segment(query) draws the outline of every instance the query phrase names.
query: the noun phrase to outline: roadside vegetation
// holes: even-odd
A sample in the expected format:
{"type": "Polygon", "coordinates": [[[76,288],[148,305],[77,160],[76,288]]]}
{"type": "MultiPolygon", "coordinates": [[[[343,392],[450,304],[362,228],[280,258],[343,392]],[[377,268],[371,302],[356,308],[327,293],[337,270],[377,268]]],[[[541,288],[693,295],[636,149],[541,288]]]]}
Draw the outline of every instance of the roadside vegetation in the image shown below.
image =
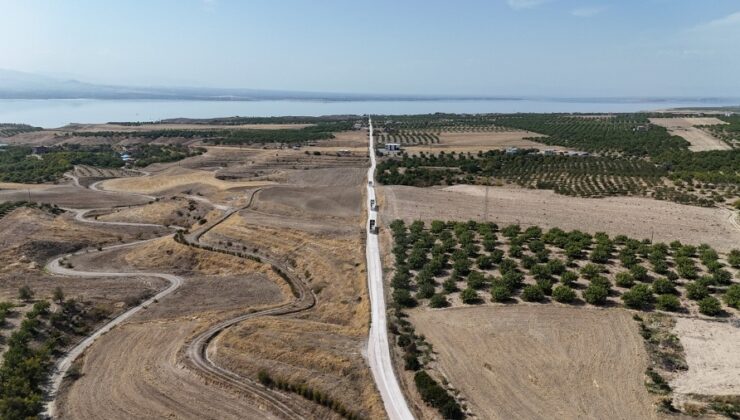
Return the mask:
{"type": "MultiPolygon", "coordinates": [[[[76,165],[85,165],[102,168],[119,168],[125,165],[118,151],[108,145],[86,146],[75,144],[68,144],[45,148],[42,154],[33,154],[32,147],[18,146],[7,146],[0,155],[0,181],[5,182],[30,183],[41,183],[55,181],[76,165]]],[[[203,149],[192,149],[181,146],[159,145],[139,145],[130,147],[130,154],[136,161],[136,166],[144,166],[157,162],[168,162],[180,160],[187,157],[202,153],[203,149]]]]}
{"type": "Polygon", "coordinates": [[[14,124],[0,123],[0,137],[11,137],[15,135],[24,133],[37,131],[41,131],[43,129],[40,127],[36,127],[25,124],[14,124]]]}
{"type": "Polygon", "coordinates": [[[4,202],[0,203],[0,220],[15,209],[20,207],[37,208],[48,212],[52,214],[57,215],[65,212],[57,206],[44,203],[39,204],[39,203],[23,201],[19,201],[15,202],[4,202]]]}
{"type": "MultiPolygon", "coordinates": [[[[63,292],[60,288],[54,292],[54,308],[49,300],[39,300],[34,302],[16,330],[11,333],[7,340],[7,346],[0,368],[0,418],[11,419],[38,418],[43,408],[45,383],[53,367],[53,360],[77,337],[87,335],[94,324],[108,317],[109,313],[101,308],[89,308],[85,305],[72,299],[65,300],[63,292]]],[[[4,301],[0,306],[0,315],[4,324],[6,317],[13,313],[19,305],[4,301]]],[[[26,288],[20,288],[18,297],[29,306],[33,298],[33,292],[26,288]]]]}
{"type": "Polygon", "coordinates": [[[675,241],[669,244],[632,239],[625,236],[610,237],[604,233],[589,234],[575,230],[568,232],[555,228],[545,231],[535,226],[523,228],[516,224],[500,228],[493,223],[433,221],[429,226],[418,220],[407,226],[402,220],[396,220],[390,226],[394,241],[395,270],[391,282],[394,303],[400,308],[427,305],[434,308],[464,305],[474,305],[486,302],[505,303],[527,302],[621,306],[640,311],[653,310],[690,313],[710,317],[736,317],[740,286],[737,282],[738,249],[722,257],[708,245],[692,246],[675,241]]]}

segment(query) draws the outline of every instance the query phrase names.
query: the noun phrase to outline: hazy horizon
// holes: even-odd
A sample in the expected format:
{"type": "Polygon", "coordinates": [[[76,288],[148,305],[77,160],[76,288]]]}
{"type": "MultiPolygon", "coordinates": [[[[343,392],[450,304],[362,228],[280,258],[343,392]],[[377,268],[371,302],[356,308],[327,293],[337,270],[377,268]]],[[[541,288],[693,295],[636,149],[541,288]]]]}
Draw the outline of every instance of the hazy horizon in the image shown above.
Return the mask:
{"type": "Polygon", "coordinates": [[[358,94],[409,95],[580,97],[740,97],[735,69],[740,68],[740,5],[730,0],[717,0],[708,5],[686,0],[599,1],[595,0],[470,0],[463,6],[440,0],[399,4],[385,0],[368,5],[350,4],[336,0],[316,4],[307,0],[290,0],[279,4],[262,0],[246,3],[226,0],[142,1],[103,4],[89,0],[62,3],[49,0],[0,1],[5,19],[0,34],[7,42],[0,44],[0,68],[105,85],[222,88],[358,94]]]}

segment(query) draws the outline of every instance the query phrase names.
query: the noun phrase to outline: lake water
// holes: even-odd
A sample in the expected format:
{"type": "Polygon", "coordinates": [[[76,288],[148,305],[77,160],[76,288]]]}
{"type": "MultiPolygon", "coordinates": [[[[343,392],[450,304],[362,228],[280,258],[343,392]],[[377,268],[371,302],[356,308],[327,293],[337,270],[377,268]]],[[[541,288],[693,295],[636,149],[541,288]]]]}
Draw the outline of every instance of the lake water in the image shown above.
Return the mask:
{"type": "Polygon", "coordinates": [[[632,112],[680,107],[719,106],[739,105],[740,99],[633,100],[593,99],[499,99],[491,100],[334,101],[268,100],[246,101],[90,100],[0,100],[0,123],[23,123],[46,128],[60,127],[70,123],[102,123],[114,121],[151,121],[177,117],[200,118],[238,116],[284,116],[289,115],[312,116],[344,114],[419,114],[439,112],[460,113],[570,112],[632,112]]]}

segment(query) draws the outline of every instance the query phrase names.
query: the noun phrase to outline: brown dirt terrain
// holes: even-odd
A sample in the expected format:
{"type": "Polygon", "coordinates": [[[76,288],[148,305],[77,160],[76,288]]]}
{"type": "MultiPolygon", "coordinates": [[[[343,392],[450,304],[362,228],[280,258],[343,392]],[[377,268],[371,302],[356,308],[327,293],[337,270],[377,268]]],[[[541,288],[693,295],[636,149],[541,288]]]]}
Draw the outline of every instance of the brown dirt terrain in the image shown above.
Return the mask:
{"type": "Polygon", "coordinates": [[[524,138],[529,137],[539,137],[540,135],[535,133],[524,131],[506,131],[504,132],[443,132],[439,134],[439,143],[424,145],[409,146],[404,148],[410,153],[427,152],[431,151],[436,153],[440,151],[475,152],[482,150],[486,150],[503,149],[511,147],[562,150],[570,150],[565,148],[557,146],[551,146],[524,138]]]}
{"type": "Polygon", "coordinates": [[[433,344],[437,356],[434,368],[465,396],[473,412],[481,418],[494,419],[524,418],[645,419],[658,417],[644,383],[643,373],[647,366],[647,356],[634,322],[626,311],[512,306],[495,308],[478,307],[431,311],[427,310],[409,311],[410,317],[418,332],[433,344]]]}
{"type": "Polygon", "coordinates": [[[101,221],[140,223],[151,223],[165,225],[172,225],[188,227],[194,224],[201,218],[205,216],[212,208],[210,205],[202,202],[181,197],[169,197],[160,199],[150,204],[140,206],[121,208],[115,210],[109,213],[98,215],[95,219],[101,221]]]}
{"type": "Polygon", "coordinates": [[[694,126],[701,125],[709,125],[726,124],[725,122],[716,118],[651,118],[649,122],[667,128],[670,133],[685,138],[690,144],[689,149],[693,151],[724,150],[732,150],[731,146],[725,142],[712,136],[709,132],[694,126]]]}
{"type": "Polygon", "coordinates": [[[740,395],[740,334],[740,324],[729,322],[720,322],[678,317],[674,330],[678,336],[684,348],[689,369],[681,373],[670,382],[676,394],[721,395],[740,395]]]}
{"type": "Polygon", "coordinates": [[[18,201],[22,200],[43,203],[56,204],[62,207],[83,208],[98,208],[142,204],[147,202],[147,198],[112,192],[108,193],[102,193],[75,186],[76,185],[69,184],[0,184],[0,201],[18,201]]]}
{"type": "Polygon", "coordinates": [[[361,177],[362,168],[342,168],[354,182],[329,170],[287,171],[282,173],[285,179],[296,177],[296,181],[309,179],[325,185],[306,189],[291,186],[267,187],[258,193],[251,208],[231,217],[201,238],[207,243],[224,243],[232,241],[248,248],[255,247],[286,262],[297,273],[302,273],[317,296],[318,304],[310,311],[295,317],[263,318],[243,322],[220,335],[213,347],[213,356],[218,364],[243,375],[254,377],[260,369],[267,369],[272,376],[297,382],[304,382],[330,395],[352,410],[359,410],[369,418],[383,418],[384,414],[381,402],[362,354],[367,333],[369,314],[361,231],[361,189],[357,182],[361,177]]]}
{"type": "Polygon", "coordinates": [[[103,182],[100,187],[105,190],[113,191],[143,193],[144,194],[153,194],[181,189],[194,188],[200,186],[208,186],[220,190],[224,190],[236,188],[244,188],[260,186],[269,184],[268,182],[258,181],[251,181],[233,182],[221,180],[216,178],[213,172],[208,171],[194,170],[178,167],[172,167],[156,174],[149,176],[130,178],[119,178],[103,182]]]}
{"type": "Polygon", "coordinates": [[[142,270],[176,267],[176,272],[189,274],[185,284],[175,292],[148,308],[129,322],[105,335],[87,352],[82,363],[83,376],[61,392],[58,401],[61,418],[157,418],[161,417],[222,419],[227,418],[274,418],[264,409],[246,398],[207,383],[192,371],[182,366],[178,354],[189,338],[207,325],[247,309],[275,305],[283,302],[286,290],[284,282],[265,265],[231,256],[194,249],[165,238],[132,249],[94,253],[75,260],[77,266],[91,269],[132,267],[142,270]],[[103,406],[98,403],[102,400],[108,401],[103,406]]]}
{"type": "MultiPolygon", "coordinates": [[[[557,227],[570,230],[577,229],[587,232],[603,231],[611,235],[623,234],[640,239],[653,237],[654,241],[670,242],[677,239],[687,243],[707,243],[721,252],[726,252],[740,244],[740,230],[730,223],[726,212],[720,209],[691,206],[637,197],[613,197],[596,199],[562,196],[551,191],[522,189],[513,187],[490,187],[488,201],[488,220],[504,225],[518,223],[523,226],[536,225],[546,228],[557,227]]],[[[421,188],[401,186],[384,186],[378,189],[385,198],[381,202],[381,215],[386,225],[395,219],[414,220],[456,220],[483,219],[485,208],[485,187],[479,186],[460,185],[446,188],[421,188]]]]}

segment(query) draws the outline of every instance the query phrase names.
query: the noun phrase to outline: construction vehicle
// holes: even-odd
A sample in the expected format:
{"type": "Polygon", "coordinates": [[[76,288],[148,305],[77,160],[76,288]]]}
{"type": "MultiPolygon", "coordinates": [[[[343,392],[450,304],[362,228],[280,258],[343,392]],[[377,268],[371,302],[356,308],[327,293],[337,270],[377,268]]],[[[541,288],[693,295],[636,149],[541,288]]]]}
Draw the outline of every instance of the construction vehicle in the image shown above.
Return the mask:
{"type": "Polygon", "coordinates": [[[376,224],[376,220],[374,219],[370,219],[369,224],[369,232],[372,234],[377,234],[378,232],[378,228],[376,224]]]}

